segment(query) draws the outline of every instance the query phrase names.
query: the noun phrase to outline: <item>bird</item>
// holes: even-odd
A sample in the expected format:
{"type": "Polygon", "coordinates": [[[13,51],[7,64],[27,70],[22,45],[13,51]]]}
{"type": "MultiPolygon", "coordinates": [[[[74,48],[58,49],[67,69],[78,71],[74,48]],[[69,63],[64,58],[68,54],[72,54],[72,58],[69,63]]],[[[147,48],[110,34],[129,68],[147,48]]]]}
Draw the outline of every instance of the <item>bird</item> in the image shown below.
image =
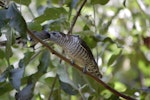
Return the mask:
{"type": "Polygon", "coordinates": [[[92,74],[94,76],[100,79],[102,78],[102,75],[99,70],[98,66],[90,49],[87,45],[85,41],[78,36],[80,35],[65,34],[62,32],[57,31],[53,31],[51,32],[46,32],[49,36],[48,40],[51,41],[56,44],[60,46],[64,51],[66,55],[70,58],[71,58],[71,62],[76,64],[82,67],[84,73],[88,72],[92,74]]]}

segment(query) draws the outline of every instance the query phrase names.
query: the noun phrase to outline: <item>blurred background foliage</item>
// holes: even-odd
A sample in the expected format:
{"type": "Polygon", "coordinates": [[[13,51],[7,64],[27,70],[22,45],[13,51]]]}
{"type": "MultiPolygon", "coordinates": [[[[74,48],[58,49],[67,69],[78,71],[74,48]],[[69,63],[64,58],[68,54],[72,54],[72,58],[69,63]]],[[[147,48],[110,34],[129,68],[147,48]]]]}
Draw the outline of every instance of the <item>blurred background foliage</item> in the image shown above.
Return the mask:
{"type": "MultiPolygon", "coordinates": [[[[0,0],[0,75],[0,100],[15,100],[15,97],[21,100],[43,100],[113,100],[122,99],[115,95],[92,79],[80,72],[51,53],[46,48],[39,44],[35,45],[34,49],[30,47],[31,43],[26,32],[27,27],[33,31],[40,31],[44,30],[51,31],[59,31],[67,33],[74,17],[83,0],[9,0],[0,0]]],[[[103,74],[103,81],[110,85],[114,89],[122,93],[133,97],[140,100],[149,100],[150,96],[150,12],[149,14],[150,6],[150,1],[148,0],[87,0],[76,22],[73,33],[83,38],[91,49],[98,64],[100,70],[103,74]]],[[[54,44],[50,43],[57,52],[62,53],[61,48],[54,44]]]]}

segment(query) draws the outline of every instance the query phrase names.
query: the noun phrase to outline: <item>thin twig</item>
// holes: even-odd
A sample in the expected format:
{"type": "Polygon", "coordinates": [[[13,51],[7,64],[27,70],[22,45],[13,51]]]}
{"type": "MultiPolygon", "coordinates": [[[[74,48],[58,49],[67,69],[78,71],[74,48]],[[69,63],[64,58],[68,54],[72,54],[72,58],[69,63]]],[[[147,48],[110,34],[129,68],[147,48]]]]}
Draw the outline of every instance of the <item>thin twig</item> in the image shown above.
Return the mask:
{"type": "MultiPolygon", "coordinates": [[[[39,42],[44,46],[48,48],[51,53],[56,55],[56,56],[60,58],[74,67],[82,72],[83,70],[81,67],[76,64],[72,64],[72,62],[68,59],[60,54],[54,50],[46,43],[36,36],[28,29],[27,28],[27,32],[31,35],[30,36],[39,42]]],[[[127,96],[119,92],[112,88],[104,82],[101,80],[92,75],[88,72],[84,73],[91,77],[100,84],[110,91],[114,94],[121,97],[126,99],[129,100],[137,100],[129,96],[127,96]]]]}
{"type": "Polygon", "coordinates": [[[75,15],[71,24],[71,26],[67,34],[71,34],[74,26],[77,20],[78,16],[79,16],[81,11],[87,0],[84,0],[76,14],[76,17],[75,15]]]}
{"type": "Polygon", "coordinates": [[[56,82],[56,81],[58,77],[56,76],[54,79],[53,84],[52,82],[52,87],[49,95],[48,100],[50,100],[55,86],[56,82]]]}
{"type": "MultiPolygon", "coordinates": [[[[93,5],[93,9],[94,21],[93,19],[94,24],[95,32],[94,32],[96,36],[97,31],[96,20],[96,12],[95,5],[93,5]]],[[[99,54],[98,50],[99,52],[98,47],[98,46],[96,46],[96,60],[98,64],[98,57],[99,59],[98,52],[99,54]]]]}

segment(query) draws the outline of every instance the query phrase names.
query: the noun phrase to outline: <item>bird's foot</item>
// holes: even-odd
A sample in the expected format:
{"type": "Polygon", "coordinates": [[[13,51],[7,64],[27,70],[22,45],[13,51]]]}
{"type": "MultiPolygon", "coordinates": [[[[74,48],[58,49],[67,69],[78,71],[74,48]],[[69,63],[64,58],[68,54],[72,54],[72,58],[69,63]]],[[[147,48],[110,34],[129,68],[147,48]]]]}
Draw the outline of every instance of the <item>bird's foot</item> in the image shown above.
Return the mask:
{"type": "Polygon", "coordinates": [[[83,69],[83,73],[86,73],[87,72],[86,65],[83,69]]]}
{"type": "Polygon", "coordinates": [[[75,64],[74,60],[71,60],[71,64],[74,65],[75,64]]]}

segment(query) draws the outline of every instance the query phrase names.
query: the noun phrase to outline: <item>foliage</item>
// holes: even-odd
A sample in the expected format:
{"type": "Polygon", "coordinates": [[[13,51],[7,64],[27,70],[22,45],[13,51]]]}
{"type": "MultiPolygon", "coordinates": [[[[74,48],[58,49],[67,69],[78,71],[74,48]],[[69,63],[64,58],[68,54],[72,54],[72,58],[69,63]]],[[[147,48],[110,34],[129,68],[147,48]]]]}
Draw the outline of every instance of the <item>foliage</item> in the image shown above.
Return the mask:
{"type": "MultiPolygon", "coordinates": [[[[68,32],[76,14],[81,5],[82,0],[31,0],[15,0],[11,1],[7,0],[1,0],[0,3],[0,60],[0,100],[20,100],[41,100],[81,100],[79,99],[88,100],[113,100],[122,99],[108,90],[91,78],[87,76],[51,53],[48,49],[38,43],[33,48],[28,45],[32,45],[28,34],[27,29],[34,31],[43,31],[41,30],[68,32]]],[[[149,10],[150,2],[147,0],[144,1],[140,0],[124,0],[124,2],[112,0],[87,0],[80,13],[73,29],[73,34],[78,35],[83,38],[92,51],[95,58],[98,63],[100,71],[103,73],[103,81],[113,88],[121,93],[137,99],[145,100],[149,100],[150,96],[150,50],[150,31],[149,29],[150,25],[149,10]]],[[[53,45],[53,49],[65,56],[61,48],[54,44],[50,43],[48,45],[53,45]]]]}

